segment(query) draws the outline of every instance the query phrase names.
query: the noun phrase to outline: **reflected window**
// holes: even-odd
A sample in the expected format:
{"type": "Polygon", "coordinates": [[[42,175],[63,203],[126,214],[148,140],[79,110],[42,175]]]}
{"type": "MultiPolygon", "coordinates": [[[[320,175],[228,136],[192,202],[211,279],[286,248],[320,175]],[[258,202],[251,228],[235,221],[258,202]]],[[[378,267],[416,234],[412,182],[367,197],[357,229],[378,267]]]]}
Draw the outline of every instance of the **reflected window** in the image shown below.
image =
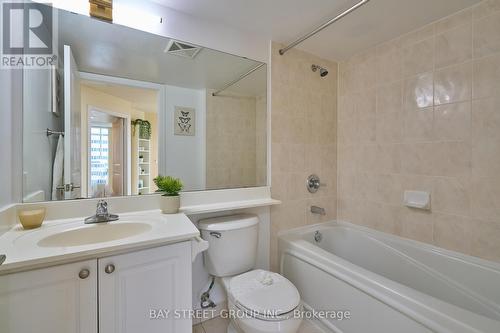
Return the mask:
{"type": "Polygon", "coordinates": [[[109,184],[109,138],[110,132],[109,128],[101,127],[91,127],[90,154],[90,178],[91,193],[93,193],[100,188],[104,187],[109,184]]]}

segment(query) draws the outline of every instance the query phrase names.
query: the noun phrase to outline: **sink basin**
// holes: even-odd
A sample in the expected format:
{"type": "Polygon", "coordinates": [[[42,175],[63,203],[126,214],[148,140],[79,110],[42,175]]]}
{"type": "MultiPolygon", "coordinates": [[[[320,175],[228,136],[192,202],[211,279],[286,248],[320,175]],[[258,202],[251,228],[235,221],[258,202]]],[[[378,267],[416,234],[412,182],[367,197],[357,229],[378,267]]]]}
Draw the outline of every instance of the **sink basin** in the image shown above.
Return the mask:
{"type": "Polygon", "coordinates": [[[107,242],[115,240],[122,239],[138,235],[148,231],[152,229],[149,224],[141,223],[121,223],[117,224],[97,224],[89,226],[84,226],[48,236],[42,239],[38,242],[38,246],[43,247],[64,247],[79,246],[98,243],[107,242]]]}

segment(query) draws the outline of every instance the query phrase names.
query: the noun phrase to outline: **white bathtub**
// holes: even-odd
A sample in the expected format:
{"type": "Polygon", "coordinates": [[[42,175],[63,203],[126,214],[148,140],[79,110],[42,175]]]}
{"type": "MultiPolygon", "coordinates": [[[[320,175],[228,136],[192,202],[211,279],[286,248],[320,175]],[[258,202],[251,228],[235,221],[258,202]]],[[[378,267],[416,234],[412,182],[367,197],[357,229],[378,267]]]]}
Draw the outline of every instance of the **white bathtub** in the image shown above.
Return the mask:
{"type": "Polygon", "coordinates": [[[289,231],[279,236],[279,250],[281,261],[281,273],[296,285],[306,308],[318,310],[349,310],[352,318],[346,320],[320,319],[323,324],[334,332],[354,333],[473,332],[485,332],[500,333],[500,264],[478,259],[417,242],[382,233],[343,222],[330,222],[289,231]],[[317,230],[322,236],[320,243],[314,240],[317,230]]]}

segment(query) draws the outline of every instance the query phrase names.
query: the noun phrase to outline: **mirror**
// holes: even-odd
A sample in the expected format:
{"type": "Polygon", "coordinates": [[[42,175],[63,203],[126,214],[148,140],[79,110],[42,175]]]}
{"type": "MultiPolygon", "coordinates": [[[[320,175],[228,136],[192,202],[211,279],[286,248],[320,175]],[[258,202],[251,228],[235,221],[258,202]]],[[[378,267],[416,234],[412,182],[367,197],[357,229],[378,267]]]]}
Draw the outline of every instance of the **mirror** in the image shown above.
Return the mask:
{"type": "Polygon", "coordinates": [[[50,69],[24,69],[23,108],[23,202],[149,194],[155,192],[154,177],[160,174],[181,178],[186,191],[262,186],[267,185],[267,97],[267,69],[265,64],[214,50],[113,24],[106,23],[89,17],[54,9],[58,20],[54,43],[57,47],[57,64],[50,69]]]}

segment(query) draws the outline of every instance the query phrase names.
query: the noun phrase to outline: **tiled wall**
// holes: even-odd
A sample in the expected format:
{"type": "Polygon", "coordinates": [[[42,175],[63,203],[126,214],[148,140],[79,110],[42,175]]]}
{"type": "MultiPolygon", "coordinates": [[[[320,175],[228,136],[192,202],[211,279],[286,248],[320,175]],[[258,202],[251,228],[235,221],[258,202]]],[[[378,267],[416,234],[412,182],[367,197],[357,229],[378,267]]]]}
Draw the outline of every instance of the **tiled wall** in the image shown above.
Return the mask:
{"type": "Polygon", "coordinates": [[[338,218],[487,259],[500,260],[500,0],[491,0],[469,9],[357,55],[340,65],[340,75],[338,126],[338,191],[338,218]],[[402,204],[403,190],[424,190],[432,193],[432,212],[426,212],[405,208],[402,204]]]}
{"type": "Polygon", "coordinates": [[[206,183],[207,189],[214,189],[234,187],[256,186],[257,176],[257,140],[256,136],[257,122],[256,110],[257,106],[256,97],[223,96],[225,95],[213,97],[211,91],[207,91],[207,118],[206,175],[206,183]]]}
{"type": "Polygon", "coordinates": [[[264,96],[258,96],[256,99],[256,186],[267,186],[267,98],[264,94],[264,96]]]}
{"type": "Polygon", "coordinates": [[[272,197],[283,201],[282,205],[271,207],[271,269],[278,270],[276,237],[278,232],[312,223],[334,219],[336,215],[336,150],[337,64],[295,49],[282,56],[277,53],[281,45],[273,43],[271,64],[272,116],[271,121],[272,125],[272,197]],[[305,187],[306,177],[315,172],[327,186],[315,194],[310,194],[305,187]],[[329,69],[329,75],[322,79],[318,73],[311,72],[311,64],[317,64],[329,69]],[[327,215],[322,217],[309,213],[310,205],[317,205],[325,208],[327,215]]]}

